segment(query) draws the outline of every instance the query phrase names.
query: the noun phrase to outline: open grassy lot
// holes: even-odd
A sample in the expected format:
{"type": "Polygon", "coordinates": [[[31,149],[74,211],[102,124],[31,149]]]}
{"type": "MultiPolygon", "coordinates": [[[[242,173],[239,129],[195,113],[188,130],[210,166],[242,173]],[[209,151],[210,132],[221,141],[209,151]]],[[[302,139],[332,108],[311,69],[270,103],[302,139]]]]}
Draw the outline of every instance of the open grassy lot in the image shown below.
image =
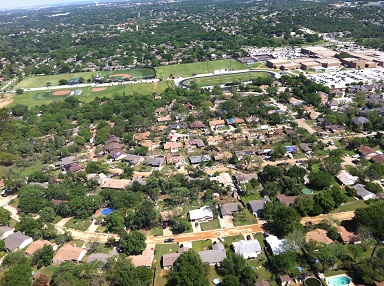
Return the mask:
{"type": "Polygon", "coordinates": [[[142,233],[147,236],[154,235],[163,235],[163,231],[162,227],[154,227],[154,228],[147,230],[144,229],[138,230],[142,233]]]}
{"type": "Polygon", "coordinates": [[[59,81],[62,79],[69,80],[82,77],[84,78],[86,82],[94,76],[98,75],[107,78],[111,75],[122,74],[129,74],[131,78],[140,78],[146,76],[154,75],[154,71],[149,68],[136,68],[134,69],[130,69],[113,71],[87,72],[71,73],[40,76],[35,76],[33,75],[24,79],[14,87],[14,89],[21,88],[25,89],[29,88],[40,87],[44,87],[49,81],[51,84],[51,86],[55,86],[59,85],[59,81]]]}
{"type": "Polygon", "coordinates": [[[247,264],[252,267],[255,272],[257,272],[259,279],[258,277],[259,282],[261,280],[267,280],[271,279],[272,275],[268,268],[267,267],[268,261],[265,253],[263,251],[256,259],[248,260],[247,259],[247,264]]]}
{"type": "Polygon", "coordinates": [[[209,240],[203,240],[193,241],[192,244],[192,249],[197,252],[211,249],[212,247],[212,240],[208,239],[209,240]]]}
{"type": "MultiPolygon", "coordinates": [[[[153,93],[161,93],[168,87],[167,82],[161,81],[163,82],[144,84],[134,84],[120,85],[110,86],[106,89],[101,91],[95,92],[92,91],[93,87],[80,88],[83,90],[81,95],[75,96],[80,100],[86,102],[92,101],[97,97],[111,97],[117,94],[121,94],[130,95],[135,93],[146,94],[150,95],[153,93]]],[[[49,94],[43,96],[41,91],[28,91],[23,94],[19,95],[14,95],[13,101],[9,106],[13,106],[17,104],[22,104],[26,105],[30,107],[38,106],[44,104],[48,104],[55,101],[63,101],[67,96],[52,96],[49,94]]]]}
{"type": "Polygon", "coordinates": [[[193,83],[194,82],[199,86],[218,85],[236,81],[248,81],[254,79],[252,78],[261,77],[267,77],[271,76],[267,73],[259,72],[244,72],[246,73],[233,74],[221,75],[217,75],[209,77],[199,78],[193,79],[193,83]]]}
{"type": "Polygon", "coordinates": [[[331,213],[344,212],[349,211],[353,211],[360,208],[365,208],[369,206],[365,201],[360,200],[358,201],[353,201],[339,207],[332,211],[331,213]]]}
{"type": "Polygon", "coordinates": [[[153,266],[157,268],[155,269],[161,269],[161,259],[164,254],[171,253],[176,253],[179,248],[179,245],[175,243],[171,243],[167,244],[157,244],[155,247],[155,256],[153,262],[153,266]]]}
{"type": "Polygon", "coordinates": [[[157,269],[156,272],[155,280],[154,282],[154,286],[165,286],[168,280],[167,281],[167,276],[169,271],[167,270],[163,270],[157,269]]]}
{"type": "Polygon", "coordinates": [[[54,272],[59,266],[57,265],[49,265],[51,266],[43,267],[39,270],[41,276],[42,275],[47,276],[49,278],[51,278],[52,277],[54,272]]]}
{"type": "Polygon", "coordinates": [[[213,73],[214,70],[224,69],[233,70],[241,70],[248,69],[247,65],[239,63],[239,62],[233,59],[229,60],[220,60],[204,62],[191,63],[175,65],[163,66],[156,68],[158,78],[167,78],[171,75],[179,75],[183,77],[188,77],[194,74],[200,74],[213,73]]]}
{"type": "Polygon", "coordinates": [[[74,229],[84,231],[88,229],[91,224],[91,223],[90,219],[82,220],[77,219],[73,218],[72,217],[65,225],[65,227],[74,229]]]}
{"type": "Polygon", "coordinates": [[[220,223],[218,219],[213,219],[215,220],[211,220],[207,222],[200,223],[201,230],[204,231],[208,230],[219,229],[221,228],[220,223]]]}

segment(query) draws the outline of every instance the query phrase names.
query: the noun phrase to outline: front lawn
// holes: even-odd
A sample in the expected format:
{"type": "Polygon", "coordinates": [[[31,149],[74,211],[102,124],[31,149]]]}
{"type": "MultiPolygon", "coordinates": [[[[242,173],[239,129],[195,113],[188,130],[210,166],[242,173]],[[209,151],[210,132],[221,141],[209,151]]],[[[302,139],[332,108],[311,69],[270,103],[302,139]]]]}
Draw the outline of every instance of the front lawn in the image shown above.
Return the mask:
{"type": "Polygon", "coordinates": [[[209,240],[203,240],[193,241],[192,244],[192,249],[197,252],[211,249],[212,247],[212,240],[208,239],[209,240]]]}
{"type": "Polygon", "coordinates": [[[161,259],[164,254],[172,253],[176,253],[179,248],[179,245],[175,243],[171,243],[167,244],[157,244],[155,247],[155,256],[153,262],[153,266],[157,268],[155,269],[161,269],[161,259]]]}
{"type": "Polygon", "coordinates": [[[220,223],[218,219],[214,219],[209,221],[201,223],[200,224],[201,230],[204,231],[210,230],[219,229],[221,228],[220,223]]]}
{"type": "Polygon", "coordinates": [[[253,224],[257,224],[257,220],[253,214],[247,209],[245,209],[240,212],[237,212],[233,213],[233,222],[235,226],[240,226],[253,224]]]}
{"type": "Polygon", "coordinates": [[[232,243],[237,241],[244,240],[244,235],[237,235],[235,236],[228,236],[224,237],[224,241],[223,243],[225,247],[227,250],[231,248],[230,247],[232,243]]]}

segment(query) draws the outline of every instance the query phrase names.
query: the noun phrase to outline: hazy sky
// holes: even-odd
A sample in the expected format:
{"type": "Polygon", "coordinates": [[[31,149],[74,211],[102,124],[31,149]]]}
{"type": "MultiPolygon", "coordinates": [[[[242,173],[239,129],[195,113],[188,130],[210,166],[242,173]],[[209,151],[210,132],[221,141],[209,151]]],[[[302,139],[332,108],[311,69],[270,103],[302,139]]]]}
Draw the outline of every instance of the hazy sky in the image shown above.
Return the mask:
{"type": "Polygon", "coordinates": [[[27,7],[44,5],[49,4],[63,3],[72,2],[83,2],[88,0],[0,0],[0,9],[5,8],[10,8],[27,7]]]}

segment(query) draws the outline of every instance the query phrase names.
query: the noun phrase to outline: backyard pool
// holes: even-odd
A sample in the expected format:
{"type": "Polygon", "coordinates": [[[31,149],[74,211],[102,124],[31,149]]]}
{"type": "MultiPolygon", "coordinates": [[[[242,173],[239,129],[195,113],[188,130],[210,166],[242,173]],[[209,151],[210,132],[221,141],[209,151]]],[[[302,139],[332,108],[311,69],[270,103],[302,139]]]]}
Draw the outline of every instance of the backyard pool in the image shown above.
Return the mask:
{"type": "Polygon", "coordinates": [[[101,215],[110,215],[114,210],[111,208],[103,208],[101,211],[101,215]]]}
{"type": "Polygon", "coordinates": [[[313,191],[310,189],[306,188],[302,190],[303,193],[309,195],[313,194],[313,191]]]}
{"type": "Polygon", "coordinates": [[[347,285],[351,284],[351,280],[348,276],[344,275],[338,275],[340,276],[335,276],[327,278],[326,280],[328,285],[331,286],[340,286],[347,285]]]}

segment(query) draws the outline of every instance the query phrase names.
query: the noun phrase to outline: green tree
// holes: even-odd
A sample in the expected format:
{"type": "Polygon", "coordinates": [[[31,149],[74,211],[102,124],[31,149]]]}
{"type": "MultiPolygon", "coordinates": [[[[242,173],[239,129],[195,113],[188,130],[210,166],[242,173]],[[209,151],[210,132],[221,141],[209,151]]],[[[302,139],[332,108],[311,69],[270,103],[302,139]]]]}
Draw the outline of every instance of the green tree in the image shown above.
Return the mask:
{"type": "Polygon", "coordinates": [[[155,209],[153,204],[149,201],[144,201],[140,207],[136,214],[135,219],[133,224],[135,228],[139,229],[142,228],[149,229],[153,227],[154,226],[159,224],[158,215],[155,209]]]}
{"type": "Polygon", "coordinates": [[[0,225],[9,225],[9,224],[11,217],[11,212],[7,210],[3,207],[0,207],[0,225]]]}
{"type": "Polygon", "coordinates": [[[328,188],[332,183],[333,179],[331,175],[325,172],[311,172],[309,176],[309,181],[311,186],[312,186],[316,189],[320,190],[328,188]]]}
{"type": "Polygon", "coordinates": [[[106,226],[108,231],[114,233],[120,234],[124,232],[125,222],[124,214],[123,212],[119,210],[114,210],[107,218],[107,222],[106,226]]]}
{"type": "Polygon", "coordinates": [[[187,218],[177,217],[171,219],[171,230],[173,234],[178,234],[183,233],[191,229],[191,225],[187,218]]]}
{"type": "Polygon", "coordinates": [[[0,283],[1,286],[30,286],[32,283],[32,278],[31,274],[32,270],[31,266],[26,262],[23,262],[23,263],[15,265],[5,271],[0,283]]]}
{"type": "Polygon", "coordinates": [[[146,247],[146,239],[145,235],[137,231],[133,231],[131,232],[123,235],[120,240],[121,244],[121,251],[125,253],[127,255],[138,255],[142,253],[142,252],[146,247]]]}
{"type": "Polygon", "coordinates": [[[335,202],[330,192],[326,191],[319,191],[321,192],[317,192],[314,196],[314,202],[322,208],[325,213],[327,213],[331,211],[335,208],[335,202]]]}
{"type": "Polygon", "coordinates": [[[182,286],[186,285],[193,286],[210,286],[209,282],[207,278],[207,272],[202,261],[200,257],[197,253],[192,250],[186,251],[188,252],[183,252],[177,260],[176,259],[174,270],[170,272],[169,276],[170,276],[168,283],[169,286],[182,286]]]}
{"type": "Polygon", "coordinates": [[[299,195],[295,200],[294,207],[298,212],[303,217],[308,215],[313,211],[314,201],[312,196],[305,195],[301,194],[303,195],[299,195]]]}
{"type": "Polygon", "coordinates": [[[55,218],[56,214],[55,215],[55,210],[51,207],[47,206],[41,210],[39,214],[40,214],[41,219],[45,222],[53,222],[55,218]]]}
{"type": "Polygon", "coordinates": [[[220,284],[223,286],[241,286],[239,278],[237,276],[230,274],[225,276],[224,276],[223,280],[220,284]]]}
{"type": "Polygon", "coordinates": [[[361,208],[356,210],[354,219],[357,225],[365,227],[371,232],[374,237],[379,238],[384,236],[384,202],[380,201],[371,205],[366,208],[361,208]]]}
{"type": "Polygon", "coordinates": [[[59,81],[59,85],[67,85],[68,84],[68,80],[64,79],[60,79],[59,81]]]}
{"type": "Polygon", "coordinates": [[[281,253],[278,255],[273,255],[270,257],[271,263],[276,270],[278,274],[282,275],[284,274],[288,274],[294,276],[295,276],[299,274],[296,265],[297,267],[297,261],[296,263],[297,256],[296,252],[283,252],[285,253],[281,253]]]}
{"type": "Polygon", "coordinates": [[[43,266],[48,266],[50,265],[54,254],[53,249],[51,245],[44,245],[42,249],[37,250],[33,255],[31,261],[33,265],[37,265],[38,269],[39,268],[43,266]]]}
{"type": "Polygon", "coordinates": [[[44,188],[38,185],[26,185],[20,189],[19,196],[19,204],[18,206],[22,212],[26,214],[31,213],[35,213],[37,214],[40,210],[44,208],[48,202],[45,195],[44,188]]]}
{"type": "Polygon", "coordinates": [[[256,281],[257,277],[256,274],[249,265],[247,265],[246,261],[243,256],[236,254],[232,252],[227,253],[227,258],[224,259],[222,264],[223,268],[223,272],[226,276],[230,276],[232,275],[238,278],[240,282],[244,285],[253,285],[256,281]]]}

